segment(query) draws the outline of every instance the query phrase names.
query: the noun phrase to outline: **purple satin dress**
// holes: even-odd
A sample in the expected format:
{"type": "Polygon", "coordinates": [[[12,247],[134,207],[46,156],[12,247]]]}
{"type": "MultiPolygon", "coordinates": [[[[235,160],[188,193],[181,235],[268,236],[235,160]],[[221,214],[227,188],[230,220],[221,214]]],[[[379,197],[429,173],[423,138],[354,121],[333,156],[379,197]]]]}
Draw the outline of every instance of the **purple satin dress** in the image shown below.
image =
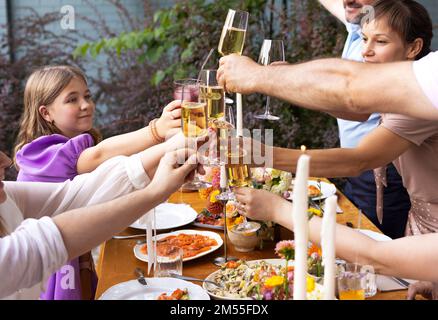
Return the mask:
{"type": "MultiPolygon", "coordinates": [[[[20,170],[16,181],[49,182],[62,182],[73,179],[77,174],[77,161],[81,153],[87,148],[94,146],[93,138],[88,134],[82,134],[70,139],[64,136],[56,134],[39,137],[25,146],[17,153],[16,158],[20,170]]],[[[50,277],[46,285],[46,291],[41,293],[40,299],[44,300],[82,300],[82,292],[80,278],[80,273],[79,258],[76,258],[52,275],[50,277]],[[74,277],[70,274],[74,271],[74,277]]],[[[92,295],[93,297],[97,286],[97,276],[94,274],[92,286],[92,295]]]]}

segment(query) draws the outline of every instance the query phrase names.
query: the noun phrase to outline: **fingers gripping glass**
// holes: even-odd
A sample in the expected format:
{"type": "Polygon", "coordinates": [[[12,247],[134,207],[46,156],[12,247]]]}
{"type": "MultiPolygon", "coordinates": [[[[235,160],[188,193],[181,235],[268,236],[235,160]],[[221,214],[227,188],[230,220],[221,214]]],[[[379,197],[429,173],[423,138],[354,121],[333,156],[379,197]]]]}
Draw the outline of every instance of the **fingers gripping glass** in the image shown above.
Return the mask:
{"type": "MultiPolygon", "coordinates": [[[[194,138],[194,141],[198,141],[201,138],[206,138],[208,131],[208,116],[207,103],[199,100],[199,81],[194,79],[186,79],[175,82],[175,98],[180,98],[181,102],[181,113],[182,129],[185,137],[190,138],[194,138]]],[[[201,181],[196,172],[193,180],[183,185],[182,188],[188,190],[197,190],[210,187],[211,184],[201,181]]]]}

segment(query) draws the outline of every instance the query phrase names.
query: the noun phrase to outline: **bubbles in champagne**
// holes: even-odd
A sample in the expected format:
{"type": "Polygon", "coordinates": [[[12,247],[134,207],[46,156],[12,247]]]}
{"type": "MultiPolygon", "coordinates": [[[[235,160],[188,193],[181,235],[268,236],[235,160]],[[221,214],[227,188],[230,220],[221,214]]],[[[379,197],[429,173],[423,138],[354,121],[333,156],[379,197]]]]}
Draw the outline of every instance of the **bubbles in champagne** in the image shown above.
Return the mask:
{"type": "Polygon", "coordinates": [[[219,43],[218,50],[221,55],[224,56],[234,53],[241,55],[243,51],[244,43],[245,40],[246,30],[232,27],[233,28],[227,28],[222,30],[221,38],[219,43]]]}

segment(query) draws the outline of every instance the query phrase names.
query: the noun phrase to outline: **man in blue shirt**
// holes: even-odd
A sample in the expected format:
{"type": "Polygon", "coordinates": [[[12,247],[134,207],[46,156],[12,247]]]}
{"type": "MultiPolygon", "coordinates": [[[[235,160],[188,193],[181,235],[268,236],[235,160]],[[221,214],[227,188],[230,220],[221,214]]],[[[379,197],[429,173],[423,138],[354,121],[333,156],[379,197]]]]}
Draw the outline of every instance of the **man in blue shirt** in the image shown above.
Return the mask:
{"type": "MultiPolygon", "coordinates": [[[[384,192],[383,223],[379,224],[376,213],[376,186],[373,171],[368,171],[357,177],[348,178],[344,191],[348,198],[366,214],[368,218],[386,234],[394,239],[403,236],[410,207],[409,197],[406,190],[403,186],[402,180],[400,176],[393,165],[389,164],[387,168],[387,186],[384,192]]],[[[346,25],[348,35],[342,56],[343,59],[358,61],[363,62],[362,49],[362,45],[361,28],[360,24],[363,17],[364,6],[373,4],[373,0],[320,0],[321,4],[346,25]]],[[[362,138],[379,125],[380,121],[380,114],[372,114],[368,120],[364,122],[357,122],[338,119],[338,123],[341,147],[344,148],[352,148],[356,147],[362,138]]]]}

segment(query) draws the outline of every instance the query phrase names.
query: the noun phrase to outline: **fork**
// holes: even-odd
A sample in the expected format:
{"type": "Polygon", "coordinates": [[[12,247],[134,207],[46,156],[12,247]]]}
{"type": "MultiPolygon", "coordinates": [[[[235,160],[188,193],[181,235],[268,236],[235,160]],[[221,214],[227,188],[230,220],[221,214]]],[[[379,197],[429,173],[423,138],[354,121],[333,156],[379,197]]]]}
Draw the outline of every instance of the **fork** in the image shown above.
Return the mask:
{"type": "Polygon", "coordinates": [[[147,284],[146,280],[144,276],[144,273],[142,269],[137,267],[135,270],[135,274],[138,276],[137,281],[141,284],[146,286],[147,284]]]}
{"type": "Polygon", "coordinates": [[[186,276],[184,276],[174,273],[169,273],[170,277],[171,277],[183,280],[192,281],[209,283],[216,286],[216,287],[223,288],[223,285],[216,283],[216,282],[204,279],[200,279],[186,276]]]}

